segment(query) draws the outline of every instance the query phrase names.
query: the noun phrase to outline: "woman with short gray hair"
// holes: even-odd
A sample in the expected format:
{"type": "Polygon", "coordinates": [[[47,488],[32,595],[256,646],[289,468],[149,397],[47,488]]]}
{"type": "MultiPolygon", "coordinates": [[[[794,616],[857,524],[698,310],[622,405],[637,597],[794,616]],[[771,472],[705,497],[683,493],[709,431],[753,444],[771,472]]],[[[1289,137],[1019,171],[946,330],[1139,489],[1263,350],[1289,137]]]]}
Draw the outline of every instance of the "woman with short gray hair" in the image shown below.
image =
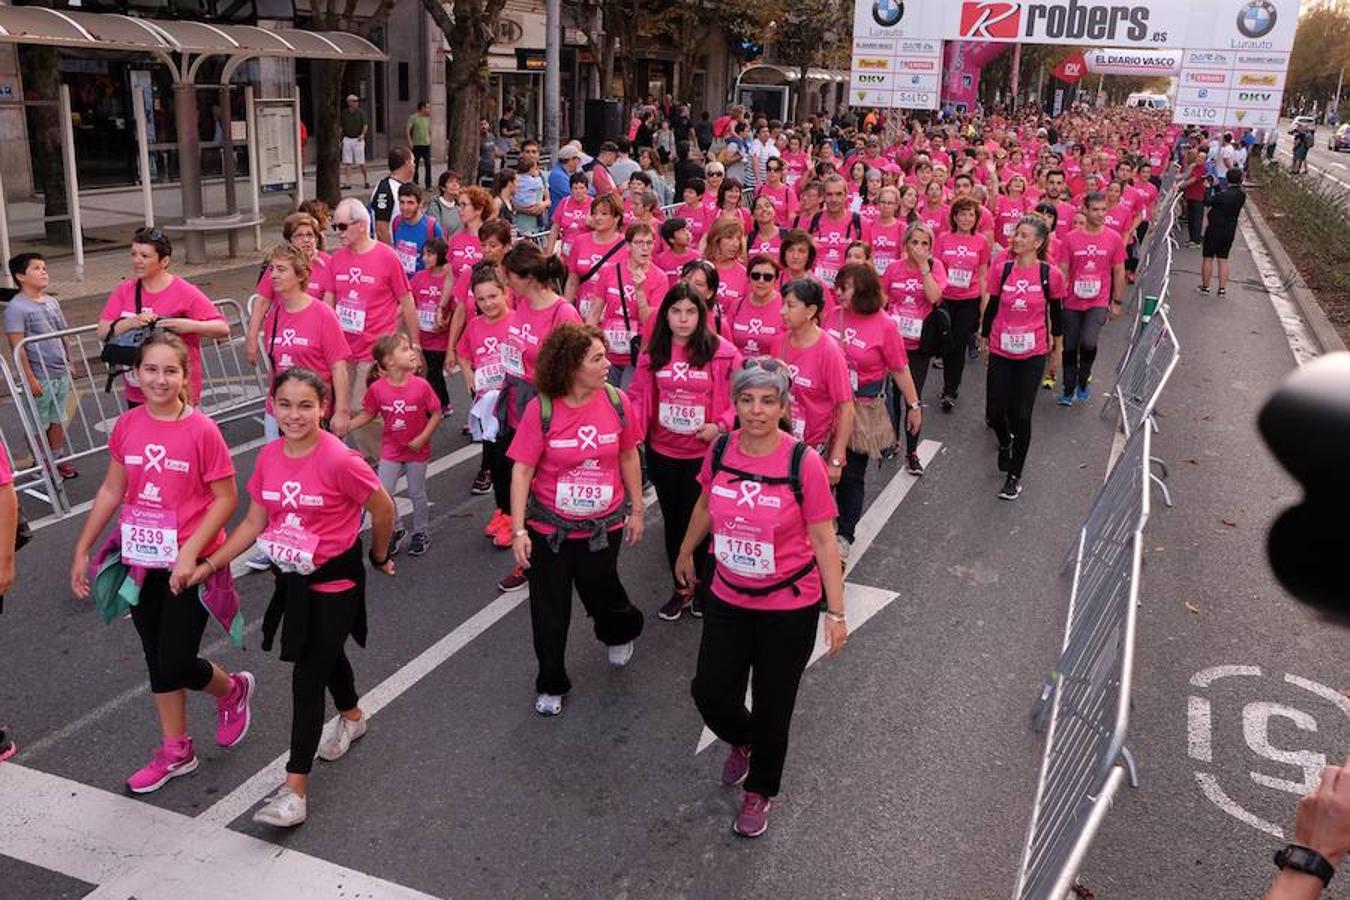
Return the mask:
{"type": "Polygon", "coordinates": [[[702,490],[674,566],[677,581],[691,587],[696,581],[694,552],[711,532],[714,557],[696,673],[691,687],[695,702],[708,727],[732,748],[721,773],[724,785],[744,784],[743,808],[733,823],[734,833],[755,838],[766,831],[773,797],[778,793],[797,688],[813,648],[822,598],[826,609],[825,638],[829,653],[837,652],[846,642],[842,570],[832,524],[836,511],[825,467],[818,453],[785,431],[791,385],[787,364],[768,356],[748,359],[732,378],[732,397],[740,427],[714,441],[698,477],[702,490]],[[754,693],[752,710],[742,703],[748,681],[754,693]]]}

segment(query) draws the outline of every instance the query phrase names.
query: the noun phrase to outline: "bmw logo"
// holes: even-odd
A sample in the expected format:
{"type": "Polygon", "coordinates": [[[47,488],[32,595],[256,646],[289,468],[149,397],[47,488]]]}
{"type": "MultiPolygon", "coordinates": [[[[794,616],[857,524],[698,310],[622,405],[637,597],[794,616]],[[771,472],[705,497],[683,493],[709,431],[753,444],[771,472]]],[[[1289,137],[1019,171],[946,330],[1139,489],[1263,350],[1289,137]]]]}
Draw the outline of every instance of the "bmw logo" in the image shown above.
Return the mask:
{"type": "Polygon", "coordinates": [[[883,27],[892,27],[899,23],[904,13],[904,3],[900,0],[873,0],[872,9],[872,17],[877,24],[883,27]]]}
{"type": "MultiPolygon", "coordinates": [[[[1251,0],[1242,7],[1237,18],[1237,26],[1242,35],[1250,39],[1257,39],[1263,37],[1271,32],[1275,26],[1277,18],[1277,10],[1269,0],[1251,0]]],[[[878,14],[874,6],[874,16],[878,14]]]]}

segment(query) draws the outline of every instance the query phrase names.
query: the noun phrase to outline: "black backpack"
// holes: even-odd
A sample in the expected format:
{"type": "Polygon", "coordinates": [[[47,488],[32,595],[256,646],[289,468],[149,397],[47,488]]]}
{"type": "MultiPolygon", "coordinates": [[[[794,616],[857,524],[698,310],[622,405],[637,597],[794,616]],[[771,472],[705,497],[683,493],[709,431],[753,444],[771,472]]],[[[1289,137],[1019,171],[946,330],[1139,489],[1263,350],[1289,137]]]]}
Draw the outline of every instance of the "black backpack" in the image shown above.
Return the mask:
{"type": "Polygon", "coordinates": [[[729,472],[735,480],[752,481],[767,485],[788,484],[798,505],[803,505],[804,497],[801,482],[801,464],[808,446],[803,441],[797,441],[792,448],[788,474],[784,476],[766,476],[723,465],[723,458],[729,439],[729,434],[721,434],[713,441],[710,476],[714,478],[719,471],[729,472]]]}

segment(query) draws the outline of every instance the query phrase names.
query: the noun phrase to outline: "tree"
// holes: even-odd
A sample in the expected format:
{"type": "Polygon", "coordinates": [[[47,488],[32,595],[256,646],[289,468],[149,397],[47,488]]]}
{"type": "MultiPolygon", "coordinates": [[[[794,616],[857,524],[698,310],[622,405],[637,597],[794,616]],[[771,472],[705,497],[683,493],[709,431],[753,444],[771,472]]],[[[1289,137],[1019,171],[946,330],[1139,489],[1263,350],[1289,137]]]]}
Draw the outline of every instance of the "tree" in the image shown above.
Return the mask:
{"type": "Polygon", "coordinates": [[[444,4],[439,0],[422,0],[422,5],[441,31],[450,47],[450,58],[446,83],[448,106],[448,146],[449,168],[465,174],[470,180],[477,169],[479,142],[478,125],[487,88],[486,57],[494,39],[497,20],[506,0],[453,0],[444,4]],[[447,12],[447,4],[453,11],[447,12]]]}
{"type": "Polygon", "coordinates": [[[762,40],[782,8],[782,0],[663,0],[647,0],[642,10],[642,35],[657,39],[665,39],[679,53],[672,93],[675,97],[685,100],[693,100],[688,94],[692,81],[692,73],[712,42],[729,38],[762,40]]]}
{"type": "MultiPolygon", "coordinates": [[[[339,111],[341,103],[341,89],[347,61],[339,60],[312,60],[311,69],[314,110],[314,136],[316,169],[316,196],[335,206],[341,198],[339,181],[340,169],[340,136],[339,111]]],[[[381,0],[372,14],[364,20],[357,20],[358,0],[311,0],[312,26],[318,30],[358,33],[368,37],[371,30],[379,26],[386,20],[394,0],[381,0]]]]}
{"type": "Polygon", "coordinates": [[[52,217],[61,217],[69,214],[62,149],[59,107],[51,104],[58,101],[61,82],[58,51],[52,46],[19,44],[18,53],[26,100],[47,101],[49,105],[31,106],[26,110],[35,188],[44,195],[45,239],[55,243],[69,243],[72,239],[71,222],[67,219],[52,222],[52,217]]]}
{"type": "Polygon", "coordinates": [[[1333,97],[1343,68],[1350,60],[1350,10],[1345,3],[1323,3],[1306,11],[1299,21],[1287,76],[1285,92],[1286,102],[1291,104],[1316,103],[1319,108],[1333,97]]]}

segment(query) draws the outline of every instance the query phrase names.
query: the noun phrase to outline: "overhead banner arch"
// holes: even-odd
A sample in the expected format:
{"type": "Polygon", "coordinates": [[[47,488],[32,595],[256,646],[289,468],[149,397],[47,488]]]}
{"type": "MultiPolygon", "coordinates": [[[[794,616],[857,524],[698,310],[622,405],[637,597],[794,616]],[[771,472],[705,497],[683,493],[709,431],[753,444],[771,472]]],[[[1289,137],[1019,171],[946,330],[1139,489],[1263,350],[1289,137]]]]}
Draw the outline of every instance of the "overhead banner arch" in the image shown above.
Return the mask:
{"type": "MultiPolygon", "coordinates": [[[[1138,51],[1182,51],[1221,66],[1227,63],[1234,78],[1254,76],[1246,67],[1262,61],[1269,65],[1258,75],[1277,75],[1281,90],[1296,30],[1301,0],[1037,0],[855,0],[852,79],[849,101],[852,105],[935,109],[938,89],[927,85],[941,76],[915,78],[918,74],[929,75],[931,59],[941,61],[943,41],[987,41],[1007,43],[1070,44],[1138,51]]],[[[1214,124],[1234,118],[1225,111],[1214,124]]],[[[1269,106],[1272,98],[1263,95],[1261,102],[1269,106]]],[[[1224,102],[1237,98],[1224,92],[1224,102]]],[[[1213,112],[1202,117],[1213,123],[1213,112]]],[[[1205,78],[1214,79],[1213,67],[1205,78]]]]}
{"type": "Polygon", "coordinates": [[[1108,75],[1176,77],[1180,72],[1183,54],[1182,50],[1167,50],[1097,49],[1085,53],[1085,64],[1087,73],[1108,75]]]}

